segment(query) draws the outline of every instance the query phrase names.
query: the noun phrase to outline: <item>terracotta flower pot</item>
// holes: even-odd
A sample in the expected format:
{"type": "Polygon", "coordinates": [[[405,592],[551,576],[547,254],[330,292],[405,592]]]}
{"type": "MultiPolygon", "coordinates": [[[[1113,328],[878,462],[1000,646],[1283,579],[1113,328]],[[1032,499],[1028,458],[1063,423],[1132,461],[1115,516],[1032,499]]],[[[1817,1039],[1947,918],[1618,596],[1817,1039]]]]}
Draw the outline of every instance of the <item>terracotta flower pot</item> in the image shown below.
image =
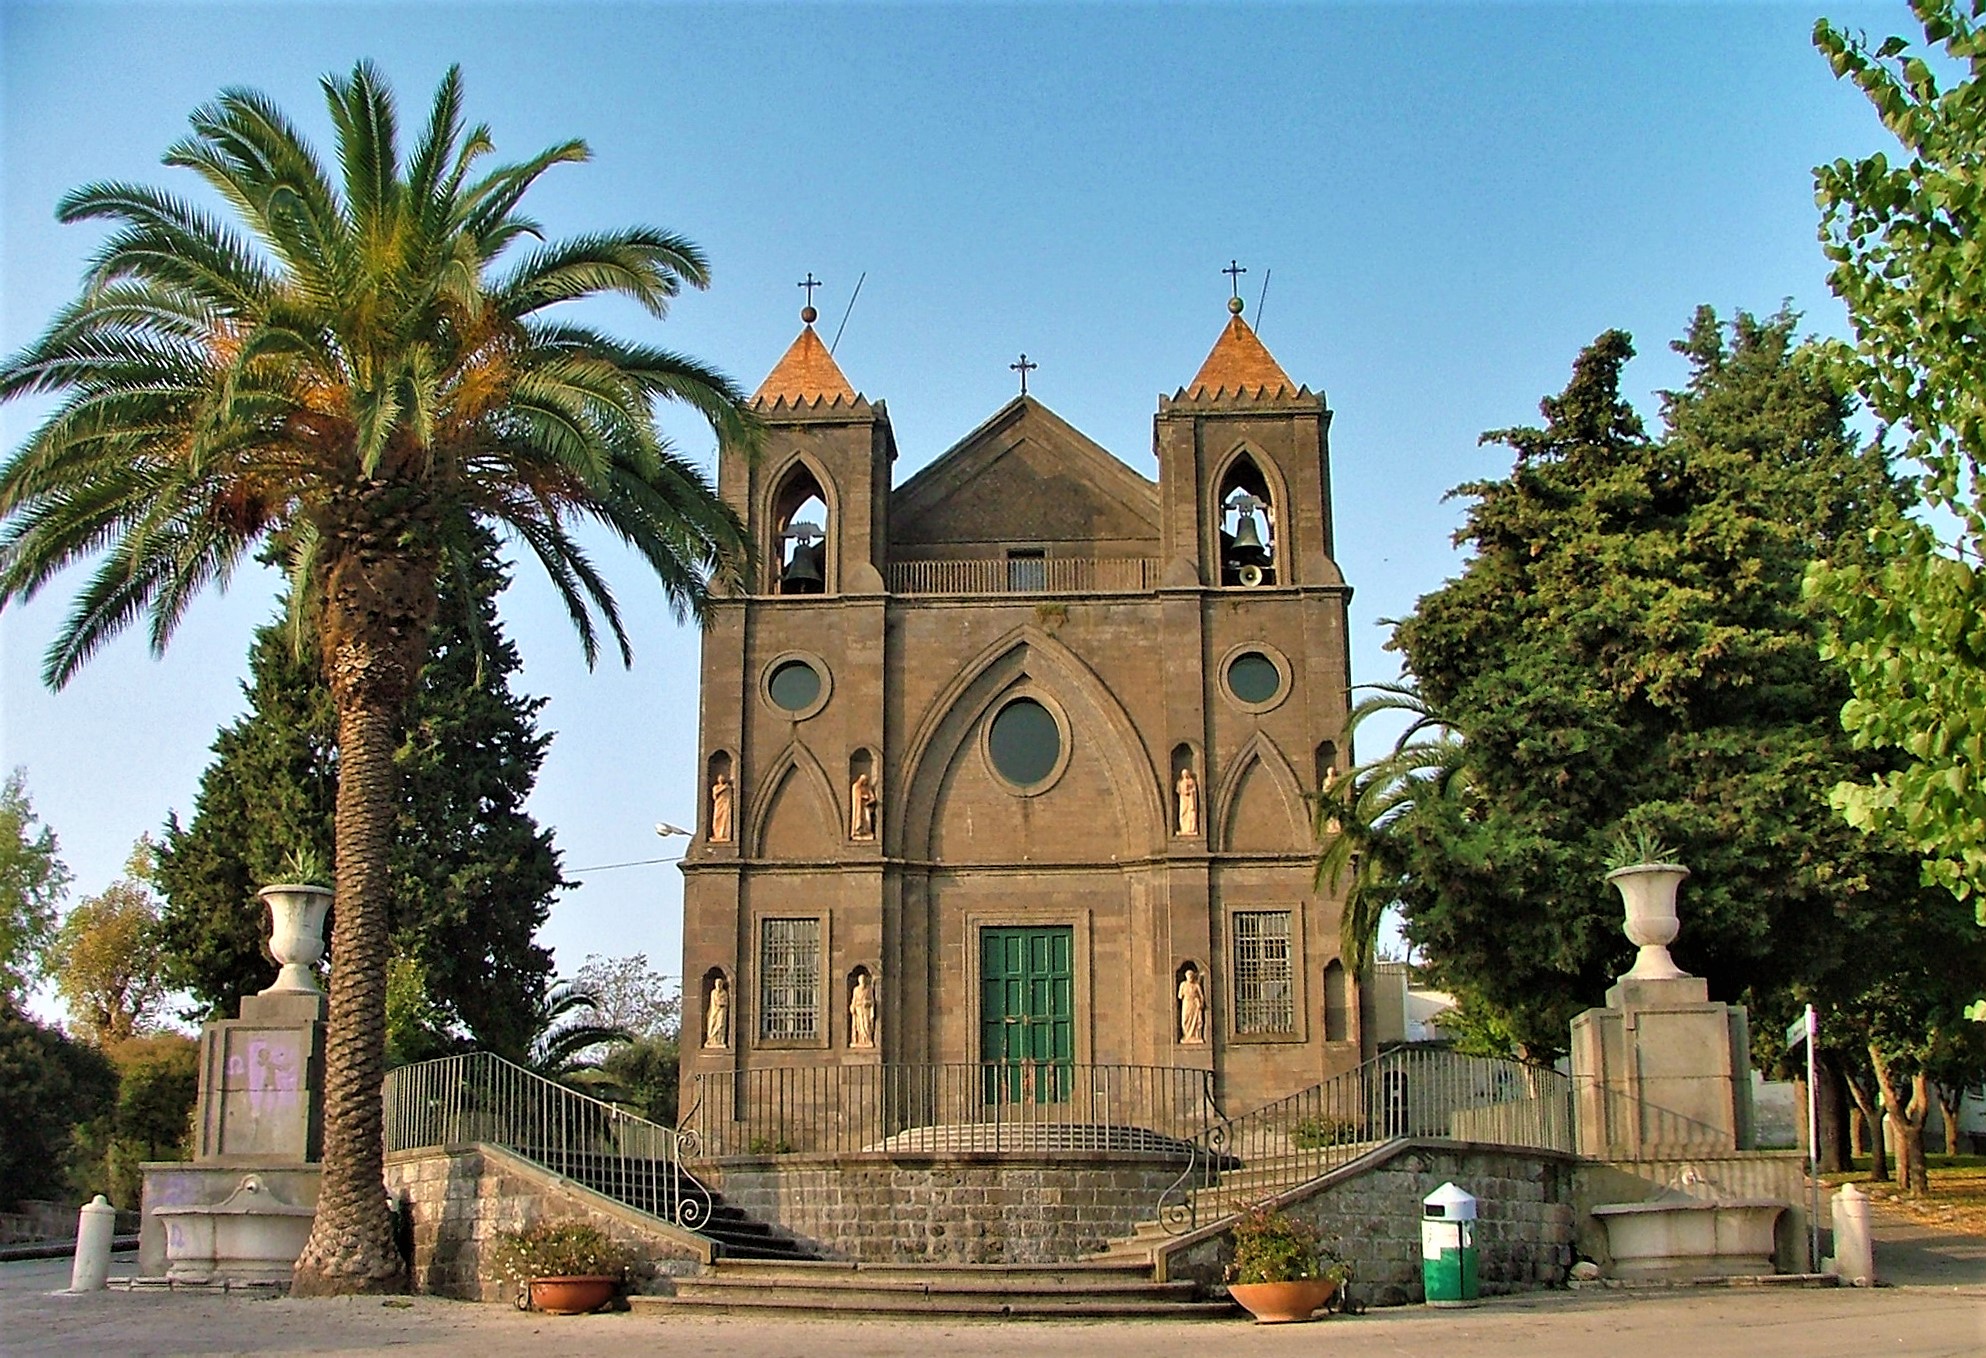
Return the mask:
{"type": "Polygon", "coordinates": [[[618,1280],[612,1276],[598,1275],[575,1275],[533,1278],[529,1282],[529,1294],[532,1308],[549,1314],[562,1315],[586,1314],[596,1310],[610,1300],[616,1291],[618,1280]]]}
{"type": "Polygon", "coordinates": [[[1230,1296],[1255,1316],[1257,1323],[1266,1324],[1308,1321],[1316,1311],[1326,1305],[1337,1291],[1338,1283],[1331,1279],[1303,1279],[1298,1280],[1227,1285],[1230,1296]]]}

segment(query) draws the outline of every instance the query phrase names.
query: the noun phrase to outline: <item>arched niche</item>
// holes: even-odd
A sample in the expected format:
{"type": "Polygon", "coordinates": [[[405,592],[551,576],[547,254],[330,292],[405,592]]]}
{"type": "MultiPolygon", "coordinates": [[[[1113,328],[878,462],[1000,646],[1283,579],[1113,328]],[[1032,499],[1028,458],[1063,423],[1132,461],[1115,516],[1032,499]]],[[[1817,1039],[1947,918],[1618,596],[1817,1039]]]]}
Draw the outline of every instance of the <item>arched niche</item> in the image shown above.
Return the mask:
{"type": "Polygon", "coordinates": [[[848,758],[848,837],[854,842],[872,842],[880,838],[881,780],[876,752],[867,747],[858,747],[848,758]]]}
{"type": "Polygon", "coordinates": [[[1324,1037],[1327,1042],[1342,1042],[1350,1040],[1350,1026],[1351,1004],[1347,974],[1341,961],[1334,959],[1326,965],[1323,975],[1323,1021],[1324,1037]]]}
{"type": "Polygon", "coordinates": [[[767,521],[772,532],[764,547],[769,593],[787,595],[832,593],[835,554],[831,549],[835,527],[831,493],[818,472],[804,459],[796,459],[779,478],[769,502],[767,521]]]}
{"type": "Polygon", "coordinates": [[[1172,749],[1166,795],[1171,808],[1172,834],[1179,838],[1204,838],[1206,832],[1207,798],[1204,774],[1196,748],[1189,742],[1181,742],[1172,749]]]}
{"type": "Polygon", "coordinates": [[[848,1022],[847,1043],[850,1050],[864,1051],[878,1049],[881,1017],[880,994],[874,970],[866,965],[857,965],[845,977],[845,1010],[848,1022]]]}
{"type": "Polygon", "coordinates": [[[1251,450],[1238,447],[1219,473],[1213,505],[1214,523],[1218,548],[1216,565],[1221,586],[1240,588],[1278,585],[1283,582],[1283,508],[1278,486],[1269,469],[1251,450]]]}
{"type": "Polygon", "coordinates": [[[700,1047],[705,1050],[726,1050],[732,1046],[737,1014],[737,999],[732,979],[723,967],[710,967],[699,982],[699,1012],[703,1029],[700,1047]],[[718,996],[722,990],[721,1012],[718,996]]]}
{"type": "Polygon", "coordinates": [[[1205,1046],[1212,1025],[1208,973],[1205,965],[1196,959],[1188,958],[1179,963],[1173,975],[1173,993],[1175,1000],[1172,1025],[1174,1041],[1181,1046],[1205,1046]]]}
{"type": "Polygon", "coordinates": [[[736,840],[738,796],[734,772],[734,758],[729,750],[720,749],[710,754],[707,763],[703,809],[705,838],[708,843],[730,843],[736,840]]]}
{"type": "Polygon", "coordinates": [[[1317,745],[1315,753],[1315,785],[1319,791],[1327,790],[1337,777],[1337,746],[1334,741],[1326,740],[1317,745]]]}

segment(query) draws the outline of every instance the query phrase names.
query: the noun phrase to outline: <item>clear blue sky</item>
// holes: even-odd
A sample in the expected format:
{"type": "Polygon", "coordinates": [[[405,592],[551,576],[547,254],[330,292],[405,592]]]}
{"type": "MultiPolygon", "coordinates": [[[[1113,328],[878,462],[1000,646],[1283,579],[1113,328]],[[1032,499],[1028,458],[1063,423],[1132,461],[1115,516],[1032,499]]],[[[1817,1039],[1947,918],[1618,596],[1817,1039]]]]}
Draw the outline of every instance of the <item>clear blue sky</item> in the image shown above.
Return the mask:
{"type": "MultiPolygon", "coordinates": [[[[836,357],[858,389],[889,402],[906,478],[1010,397],[1018,352],[1040,363],[1031,390],[1146,475],[1156,397],[1190,378],[1225,319],[1226,263],[1240,258],[1251,317],[1265,272],[1274,271],[1260,329],[1288,372],[1330,396],[1339,552],[1354,598],[1354,679],[1392,677],[1382,624],[1456,570],[1454,484],[1507,471],[1505,450],[1477,448],[1481,430],[1532,421],[1584,342],[1611,326],[1636,336],[1630,391],[1649,416],[1682,367],[1666,347],[1699,303],[1769,312],[1788,299],[1817,333],[1843,329],[1816,241],[1811,166],[1883,144],[1872,113],[1810,47],[1817,13],[1880,33],[1913,31],[1904,5],[1800,5],[906,6],[0,4],[1,348],[17,350],[71,293],[100,231],[53,222],[58,195],[88,179],[123,178],[194,188],[157,161],[193,108],[230,84],[261,88],[327,144],[318,76],[370,56],[394,81],[412,126],[449,62],[465,67],[471,117],[492,123],[500,156],[583,136],[595,161],[552,173],[529,203],[553,235],[640,221],[685,232],[714,259],[715,283],[659,324],[630,309],[606,317],[626,333],[689,350],[753,387],[797,331],[798,278],[813,270],[829,335],[862,272],[868,277],[836,357]]],[[[271,613],[273,583],[252,577],[198,605],[163,661],[127,635],[57,696],[40,687],[37,665],[75,585],[0,616],[0,767],[23,766],[84,893],[113,880],[134,837],[189,808],[216,729],[239,714],[248,634],[271,613]]],[[[649,827],[694,819],[695,636],[675,627],[632,561],[607,550],[637,644],[636,668],[588,671],[549,590],[526,570],[503,604],[555,741],[532,805],[575,869],[675,853],[649,827]]],[[[680,879],[672,867],[586,873],[546,930],[566,971],[590,953],[644,953],[664,972],[679,965],[680,879]]],[[[0,410],[0,440],[16,447],[36,410],[0,410]]],[[[707,455],[709,435],[669,421],[684,448],[707,455]]]]}

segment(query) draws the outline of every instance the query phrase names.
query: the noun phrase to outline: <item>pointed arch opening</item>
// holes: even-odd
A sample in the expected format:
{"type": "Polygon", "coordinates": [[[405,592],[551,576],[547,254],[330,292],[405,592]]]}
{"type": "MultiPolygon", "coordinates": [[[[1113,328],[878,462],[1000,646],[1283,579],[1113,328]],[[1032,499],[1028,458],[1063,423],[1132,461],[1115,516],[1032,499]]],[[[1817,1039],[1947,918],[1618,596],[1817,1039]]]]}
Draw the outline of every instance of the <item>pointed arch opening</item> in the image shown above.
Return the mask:
{"type": "Polygon", "coordinates": [[[771,541],[766,544],[765,558],[770,576],[770,592],[784,596],[829,593],[828,569],[832,556],[829,547],[835,527],[828,492],[812,468],[803,461],[796,461],[780,480],[770,502],[771,541]]]}
{"type": "Polygon", "coordinates": [[[1280,509],[1272,482],[1252,453],[1242,448],[1227,465],[1218,483],[1215,506],[1221,584],[1225,587],[1263,587],[1281,583],[1280,509]]]}
{"type": "Polygon", "coordinates": [[[1323,1023],[1325,1040],[1329,1042],[1342,1042],[1350,1040],[1350,1019],[1351,1009],[1348,979],[1341,961],[1334,959],[1326,965],[1323,974],[1323,1023]]]}

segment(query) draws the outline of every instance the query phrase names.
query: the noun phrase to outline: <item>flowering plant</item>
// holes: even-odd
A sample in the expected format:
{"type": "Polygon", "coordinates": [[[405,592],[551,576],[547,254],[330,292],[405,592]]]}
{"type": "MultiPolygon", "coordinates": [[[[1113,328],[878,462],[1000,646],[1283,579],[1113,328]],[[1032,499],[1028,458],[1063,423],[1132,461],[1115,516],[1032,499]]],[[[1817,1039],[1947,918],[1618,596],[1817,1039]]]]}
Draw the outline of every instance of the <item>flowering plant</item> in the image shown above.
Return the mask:
{"type": "Polygon", "coordinates": [[[629,1252],[596,1227],[573,1221],[546,1221],[512,1232],[504,1232],[497,1236],[494,1261],[498,1275],[509,1281],[523,1283],[539,1277],[606,1276],[623,1279],[631,1262],[629,1252]]]}
{"type": "Polygon", "coordinates": [[[1234,1254],[1225,1274],[1226,1282],[1243,1284],[1325,1279],[1341,1284],[1350,1279],[1353,1269],[1334,1246],[1322,1241],[1316,1229],[1300,1219],[1259,1205],[1243,1214],[1233,1225],[1234,1254]]]}

